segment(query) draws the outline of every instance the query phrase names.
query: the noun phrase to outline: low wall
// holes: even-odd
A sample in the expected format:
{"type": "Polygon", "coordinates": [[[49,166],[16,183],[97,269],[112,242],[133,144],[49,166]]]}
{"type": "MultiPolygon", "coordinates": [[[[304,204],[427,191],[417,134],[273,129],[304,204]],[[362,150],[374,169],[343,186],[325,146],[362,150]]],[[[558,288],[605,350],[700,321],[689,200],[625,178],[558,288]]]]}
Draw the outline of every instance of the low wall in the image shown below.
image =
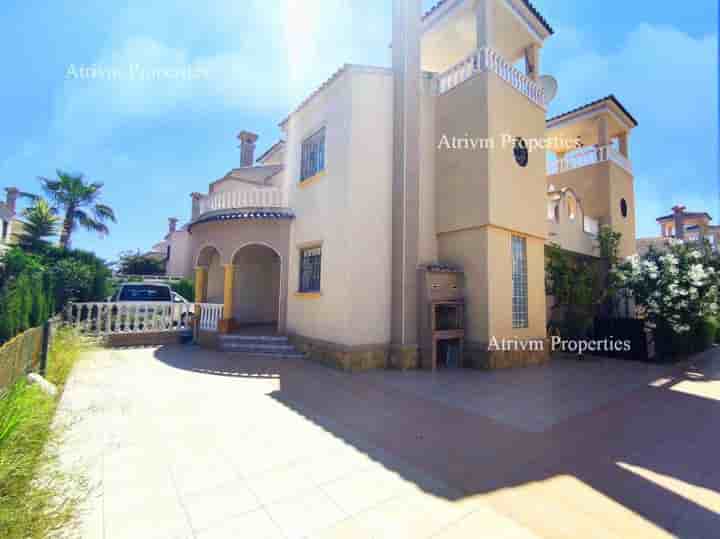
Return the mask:
{"type": "Polygon", "coordinates": [[[183,335],[176,332],[149,332],[147,333],[134,333],[116,334],[105,336],[105,344],[110,347],[125,347],[148,346],[153,346],[179,344],[183,342],[183,335]]]}

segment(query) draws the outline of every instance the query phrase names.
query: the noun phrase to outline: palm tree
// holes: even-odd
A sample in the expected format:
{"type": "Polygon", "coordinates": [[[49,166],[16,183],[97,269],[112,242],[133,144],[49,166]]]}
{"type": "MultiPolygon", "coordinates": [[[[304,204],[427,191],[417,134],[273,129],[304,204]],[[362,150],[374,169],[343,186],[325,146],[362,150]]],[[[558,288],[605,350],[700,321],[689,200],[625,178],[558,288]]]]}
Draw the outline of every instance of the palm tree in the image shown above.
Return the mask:
{"type": "Polygon", "coordinates": [[[25,208],[22,212],[23,219],[20,232],[16,234],[20,246],[27,249],[34,250],[49,243],[50,242],[46,239],[57,235],[60,219],[57,215],[55,209],[50,206],[48,202],[44,199],[36,197],[32,206],[25,208]]]}
{"type": "Polygon", "coordinates": [[[95,182],[86,184],[83,174],[74,175],[58,170],[56,180],[41,177],[42,188],[63,215],[63,221],[59,244],[61,248],[69,248],[72,234],[78,225],[88,230],[98,232],[101,236],[110,233],[105,221],[116,222],[115,214],[112,208],[104,204],[98,203],[104,183],[95,182]]]}

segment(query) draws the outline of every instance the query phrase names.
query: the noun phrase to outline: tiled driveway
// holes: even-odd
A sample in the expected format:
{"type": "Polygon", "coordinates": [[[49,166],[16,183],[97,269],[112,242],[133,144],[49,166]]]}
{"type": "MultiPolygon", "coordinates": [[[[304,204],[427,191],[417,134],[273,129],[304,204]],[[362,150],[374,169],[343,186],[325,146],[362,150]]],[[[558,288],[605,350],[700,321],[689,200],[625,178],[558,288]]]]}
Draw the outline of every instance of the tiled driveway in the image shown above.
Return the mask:
{"type": "Polygon", "coordinates": [[[187,346],[98,352],[78,367],[65,395],[62,408],[73,420],[63,450],[64,463],[86,465],[95,489],[83,518],[83,537],[113,539],[314,537],[331,538],[504,538],[715,537],[720,535],[720,467],[720,361],[709,356],[693,368],[681,369],[615,361],[555,361],[550,367],[489,373],[471,371],[431,373],[378,372],[350,375],[303,361],[250,360],[187,346]]]}

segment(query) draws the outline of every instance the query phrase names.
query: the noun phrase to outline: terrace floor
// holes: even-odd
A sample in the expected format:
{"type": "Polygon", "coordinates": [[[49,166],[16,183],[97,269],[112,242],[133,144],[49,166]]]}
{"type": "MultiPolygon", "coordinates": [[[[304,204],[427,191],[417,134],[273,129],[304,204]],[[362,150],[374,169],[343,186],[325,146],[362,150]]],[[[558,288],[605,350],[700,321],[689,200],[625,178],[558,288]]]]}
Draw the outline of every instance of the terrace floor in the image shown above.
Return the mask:
{"type": "Polygon", "coordinates": [[[256,360],[184,346],[98,351],[78,366],[64,394],[60,417],[69,424],[61,456],[65,467],[86,470],[94,488],[82,518],[83,538],[286,538],[506,538],[713,537],[720,528],[720,469],[718,459],[720,417],[720,355],[714,350],[690,364],[670,367],[609,360],[555,360],[550,366],[498,372],[467,371],[347,374],[301,360],[256,360]]]}

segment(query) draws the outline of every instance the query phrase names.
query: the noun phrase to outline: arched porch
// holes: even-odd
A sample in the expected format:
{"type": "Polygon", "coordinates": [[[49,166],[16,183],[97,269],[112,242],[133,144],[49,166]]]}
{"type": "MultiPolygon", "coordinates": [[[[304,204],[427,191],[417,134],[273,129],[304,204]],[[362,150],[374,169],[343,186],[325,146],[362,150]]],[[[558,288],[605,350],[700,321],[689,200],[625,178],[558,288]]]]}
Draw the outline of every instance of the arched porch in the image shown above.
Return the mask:
{"type": "Polygon", "coordinates": [[[213,245],[206,245],[200,248],[196,261],[195,285],[196,289],[195,303],[217,305],[217,309],[223,308],[216,328],[220,333],[247,332],[281,334],[285,331],[286,266],[282,256],[272,245],[256,242],[251,242],[242,245],[233,251],[227,248],[222,251],[213,245]]]}

